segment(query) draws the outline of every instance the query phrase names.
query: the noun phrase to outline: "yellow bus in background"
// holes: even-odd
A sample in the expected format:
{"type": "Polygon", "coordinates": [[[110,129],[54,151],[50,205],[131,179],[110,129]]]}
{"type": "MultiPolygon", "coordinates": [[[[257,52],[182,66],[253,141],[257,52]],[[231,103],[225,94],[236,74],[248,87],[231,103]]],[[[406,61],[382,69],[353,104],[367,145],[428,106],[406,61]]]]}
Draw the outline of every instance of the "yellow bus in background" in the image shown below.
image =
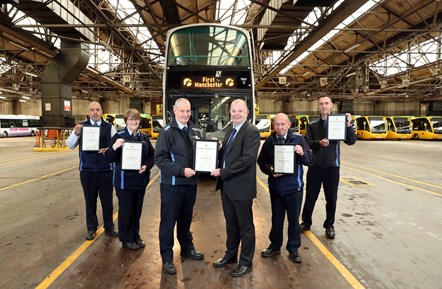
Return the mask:
{"type": "Polygon", "coordinates": [[[298,133],[299,133],[304,136],[306,136],[307,132],[307,128],[308,126],[311,122],[319,120],[320,116],[318,115],[298,115],[295,117],[297,117],[299,125],[299,128],[298,133]]]}
{"type": "Polygon", "coordinates": [[[288,115],[288,116],[291,124],[290,129],[291,130],[295,133],[299,133],[299,121],[296,115],[292,114],[288,115]]]}
{"type": "Polygon", "coordinates": [[[412,130],[411,134],[413,139],[439,140],[442,140],[442,116],[428,116],[426,117],[418,117],[411,119],[412,123],[412,130]]]}
{"type": "Polygon", "coordinates": [[[387,139],[394,139],[407,140],[411,139],[412,135],[411,130],[412,123],[411,121],[412,117],[408,116],[388,116],[390,117],[386,117],[387,127],[387,139]]]}
{"type": "Polygon", "coordinates": [[[387,126],[386,117],[382,116],[361,116],[356,118],[356,132],[359,139],[371,140],[382,139],[387,139],[387,126]]]}
{"type": "Polygon", "coordinates": [[[102,118],[113,125],[117,131],[119,131],[123,130],[126,125],[124,121],[124,115],[122,114],[115,114],[111,113],[113,114],[104,114],[103,113],[102,118]]]}
{"type": "Polygon", "coordinates": [[[164,123],[162,115],[153,115],[151,121],[151,137],[156,140],[160,132],[163,128],[164,127],[164,123]]]}
{"type": "Polygon", "coordinates": [[[271,114],[269,115],[257,115],[255,118],[255,125],[258,129],[259,130],[261,139],[265,139],[269,137],[274,130],[273,129],[272,124],[272,120],[275,115],[276,114],[271,114]]]}
{"type": "Polygon", "coordinates": [[[152,119],[151,115],[147,114],[140,114],[141,119],[140,122],[139,131],[140,131],[147,134],[149,137],[150,135],[151,137],[152,131],[151,125],[152,119]]]}

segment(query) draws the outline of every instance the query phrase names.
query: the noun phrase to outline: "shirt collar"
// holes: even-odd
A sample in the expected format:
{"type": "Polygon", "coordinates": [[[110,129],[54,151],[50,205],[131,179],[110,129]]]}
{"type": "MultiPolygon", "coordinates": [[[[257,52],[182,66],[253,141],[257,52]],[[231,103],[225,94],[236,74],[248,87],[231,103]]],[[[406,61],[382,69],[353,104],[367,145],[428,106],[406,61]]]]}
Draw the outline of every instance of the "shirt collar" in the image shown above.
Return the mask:
{"type": "Polygon", "coordinates": [[[236,126],[235,126],[232,124],[233,129],[236,129],[237,132],[240,130],[243,125],[247,120],[246,120],[240,124],[236,126]]]}
{"type": "Polygon", "coordinates": [[[101,119],[100,119],[97,121],[96,122],[92,120],[91,118],[90,121],[91,125],[95,125],[93,124],[97,123],[98,126],[101,126],[101,119]]]}
{"type": "Polygon", "coordinates": [[[179,128],[180,129],[181,129],[186,126],[188,126],[181,123],[177,120],[176,121],[179,128]]]}

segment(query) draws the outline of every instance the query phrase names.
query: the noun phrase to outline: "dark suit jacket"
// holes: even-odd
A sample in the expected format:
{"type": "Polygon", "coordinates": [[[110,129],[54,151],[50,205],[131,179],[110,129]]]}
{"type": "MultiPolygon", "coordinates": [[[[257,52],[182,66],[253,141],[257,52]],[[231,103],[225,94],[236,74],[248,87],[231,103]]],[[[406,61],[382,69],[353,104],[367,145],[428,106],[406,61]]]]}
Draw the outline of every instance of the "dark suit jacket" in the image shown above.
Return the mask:
{"type": "MultiPolygon", "coordinates": [[[[222,189],[222,193],[226,194],[228,198],[234,201],[239,201],[250,200],[256,197],[256,161],[260,143],[260,135],[258,129],[253,125],[246,121],[238,132],[229,148],[225,161],[225,168],[222,168],[222,164],[220,164],[220,176],[217,181],[217,189],[222,189]]],[[[226,144],[233,127],[231,126],[226,133],[220,154],[223,155],[226,144]]]]}

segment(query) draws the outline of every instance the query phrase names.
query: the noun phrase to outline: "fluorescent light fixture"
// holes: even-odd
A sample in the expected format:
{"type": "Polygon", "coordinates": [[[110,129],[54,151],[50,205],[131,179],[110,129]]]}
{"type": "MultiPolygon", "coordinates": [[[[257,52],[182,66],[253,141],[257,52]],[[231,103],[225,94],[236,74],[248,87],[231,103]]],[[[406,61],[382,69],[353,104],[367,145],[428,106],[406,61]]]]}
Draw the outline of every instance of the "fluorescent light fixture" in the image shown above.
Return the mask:
{"type": "Polygon", "coordinates": [[[19,99],[19,102],[25,102],[27,101],[23,99],[19,99]]]}
{"type": "Polygon", "coordinates": [[[345,76],[350,77],[356,74],[356,72],[353,72],[348,74],[345,76]]]}
{"type": "Polygon", "coordinates": [[[37,78],[35,77],[37,77],[39,76],[33,73],[28,72],[24,72],[24,74],[37,78]]]}
{"type": "Polygon", "coordinates": [[[351,47],[345,50],[344,53],[346,53],[353,50],[358,47],[360,46],[360,44],[356,44],[351,47]]]}
{"type": "Polygon", "coordinates": [[[302,76],[303,77],[304,77],[310,73],[310,71],[305,72],[302,76]]]}
{"type": "Polygon", "coordinates": [[[27,96],[22,96],[23,99],[27,99],[27,100],[31,98],[27,96]]]}
{"type": "Polygon", "coordinates": [[[0,99],[6,99],[6,97],[2,96],[0,96],[0,99]]]}

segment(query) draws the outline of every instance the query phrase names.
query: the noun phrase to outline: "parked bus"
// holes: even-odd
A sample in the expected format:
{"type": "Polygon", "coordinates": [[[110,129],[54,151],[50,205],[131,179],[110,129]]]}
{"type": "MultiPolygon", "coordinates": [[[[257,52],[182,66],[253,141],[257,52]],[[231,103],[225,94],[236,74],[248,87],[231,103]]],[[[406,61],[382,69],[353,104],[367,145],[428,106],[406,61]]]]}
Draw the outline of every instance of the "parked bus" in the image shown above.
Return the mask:
{"type": "Polygon", "coordinates": [[[124,115],[122,114],[104,114],[103,113],[102,118],[113,125],[117,131],[120,131],[124,129],[126,125],[124,121],[124,115]]]}
{"type": "Polygon", "coordinates": [[[387,125],[387,139],[395,139],[406,140],[411,139],[412,134],[411,133],[411,118],[413,117],[407,116],[389,116],[391,117],[386,117],[387,125]]]}
{"type": "Polygon", "coordinates": [[[166,66],[164,70],[163,85],[163,118],[165,124],[169,123],[173,116],[173,105],[177,98],[186,97],[191,102],[192,110],[191,120],[199,125],[204,137],[215,137],[224,138],[223,130],[230,121],[230,103],[235,99],[242,99],[246,101],[249,111],[248,120],[254,125],[255,113],[255,93],[254,88],[252,47],[248,32],[239,28],[220,24],[201,23],[182,26],[169,30],[166,39],[166,66]]]}
{"type": "Polygon", "coordinates": [[[164,125],[164,121],[162,116],[160,115],[154,115],[153,117],[152,115],[151,128],[151,137],[156,140],[161,130],[163,129],[164,125]]]}
{"type": "Polygon", "coordinates": [[[356,118],[356,131],[358,138],[368,140],[383,139],[387,139],[386,118],[383,116],[361,116],[356,118]]]}
{"type": "Polygon", "coordinates": [[[428,116],[426,117],[418,117],[412,119],[412,130],[411,134],[413,139],[441,140],[442,140],[442,116],[428,116]]]}
{"type": "Polygon", "coordinates": [[[275,114],[270,114],[272,115],[260,115],[256,116],[255,121],[255,125],[258,129],[259,130],[261,139],[265,139],[269,137],[274,130],[273,131],[272,121],[275,114]]]}
{"type": "Polygon", "coordinates": [[[35,136],[37,133],[40,126],[40,116],[18,115],[0,115],[0,137],[27,136],[35,136]]]}
{"type": "Polygon", "coordinates": [[[288,115],[289,119],[291,123],[290,130],[291,130],[295,133],[299,133],[299,121],[296,115],[288,115]]]}
{"type": "Polygon", "coordinates": [[[147,114],[140,114],[141,119],[140,122],[139,131],[146,133],[149,136],[153,135],[152,134],[152,119],[151,115],[147,114]]]}
{"type": "Polygon", "coordinates": [[[297,117],[299,125],[298,133],[302,134],[300,135],[306,136],[307,132],[307,128],[308,126],[311,122],[319,120],[320,116],[318,115],[299,115],[295,116],[297,117]]]}

